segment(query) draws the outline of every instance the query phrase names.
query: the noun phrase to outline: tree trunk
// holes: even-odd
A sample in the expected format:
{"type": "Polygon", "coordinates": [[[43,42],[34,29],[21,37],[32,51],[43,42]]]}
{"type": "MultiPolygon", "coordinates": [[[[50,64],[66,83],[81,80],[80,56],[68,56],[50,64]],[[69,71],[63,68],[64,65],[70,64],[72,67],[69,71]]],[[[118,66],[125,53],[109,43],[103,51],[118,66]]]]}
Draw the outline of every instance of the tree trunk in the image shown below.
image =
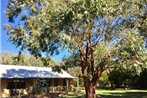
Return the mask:
{"type": "Polygon", "coordinates": [[[95,73],[92,80],[91,81],[87,78],[89,77],[84,77],[84,83],[86,94],[86,98],[99,98],[96,96],[95,89],[96,91],[97,80],[99,80],[99,76],[100,77],[98,73],[95,73]]]}
{"type": "Polygon", "coordinates": [[[90,52],[91,56],[91,58],[92,59],[88,59],[88,57],[89,53],[88,55],[89,49],[89,44],[87,43],[86,47],[86,51],[84,54],[84,49],[78,49],[80,50],[79,54],[80,52],[80,62],[81,64],[83,77],[85,90],[86,92],[86,98],[97,98],[96,95],[95,91],[97,82],[99,79],[101,73],[102,72],[98,70],[94,70],[94,50],[92,47],[90,52]],[[91,80],[89,76],[90,76],[91,74],[92,78],[91,80]],[[89,63],[89,60],[91,61],[89,63]],[[91,63],[92,64],[88,64],[90,63],[91,63]]]}
{"type": "Polygon", "coordinates": [[[108,78],[108,79],[110,83],[111,88],[112,90],[115,89],[114,85],[113,85],[111,73],[112,73],[110,69],[107,69],[106,71],[108,78]]]}
{"type": "Polygon", "coordinates": [[[86,87],[85,88],[86,94],[86,98],[98,98],[96,97],[95,88],[96,86],[91,83],[88,83],[90,84],[86,87]]]}
{"type": "Polygon", "coordinates": [[[111,76],[109,80],[110,81],[110,85],[112,90],[116,89],[115,88],[111,79],[111,76]]]}

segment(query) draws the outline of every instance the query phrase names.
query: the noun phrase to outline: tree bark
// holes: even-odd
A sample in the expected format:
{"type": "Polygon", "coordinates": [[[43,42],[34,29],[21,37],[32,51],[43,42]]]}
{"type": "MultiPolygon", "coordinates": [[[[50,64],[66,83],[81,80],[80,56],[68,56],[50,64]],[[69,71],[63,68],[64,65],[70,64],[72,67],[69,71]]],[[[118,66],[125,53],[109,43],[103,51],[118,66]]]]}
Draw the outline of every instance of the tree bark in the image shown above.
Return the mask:
{"type": "Polygon", "coordinates": [[[96,98],[96,96],[95,89],[96,85],[94,85],[91,83],[89,83],[88,88],[85,88],[86,92],[86,98],[96,98]]]}
{"type": "Polygon", "coordinates": [[[113,85],[111,73],[112,73],[110,69],[108,69],[110,68],[106,69],[106,74],[107,72],[108,79],[110,83],[111,88],[112,90],[115,89],[114,85],[113,85]]]}
{"type": "Polygon", "coordinates": [[[97,83],[98,80],[100,76],[98,72],[95,72],[95,73],[92,78],[94,78],[90,81],[91,80],[87,77],[83,77],[84,79],[84,83],[86,95],[86,98],[97,98],[96,95],[95,91],[97,83]]]}
{"type": "Polygon", "coordinates": [[[101,72],[97,70],[94,70],[94,49],[92,48],[90,49],[91,59],[88,59],[88,57],[89,53],[88,55],[89,49],[89,44],[87,43],[85,52],[84,54],[84,49],[79,49],[80,51],[79,50],[80,54],[80,62],[81,64],[83,77],[85,90],[86,94],[86,98],[97,98],[96,95],[95,91],[98,79],[99,79],[100,75],[101,72]],[[91,80],[89,76],[92,76],[92,78],[91,80]],[[90,63],[92,64],[89,64],[90,63]]]}

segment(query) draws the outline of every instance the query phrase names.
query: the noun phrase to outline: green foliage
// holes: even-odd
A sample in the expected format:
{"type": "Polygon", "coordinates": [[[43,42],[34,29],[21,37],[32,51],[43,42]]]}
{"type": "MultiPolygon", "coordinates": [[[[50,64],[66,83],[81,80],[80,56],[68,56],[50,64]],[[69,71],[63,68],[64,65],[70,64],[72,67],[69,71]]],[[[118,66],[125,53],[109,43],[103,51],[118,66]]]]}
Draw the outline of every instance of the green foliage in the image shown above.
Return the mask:
{"type": "Polygon", "coordinates": [[[18,54],[18,55],[13,53],[7,52],[3,53],[1,53],[1,57],[0,64],[13,65],[17,65],[32,66],[55,66],[60,65],[58,61],[57,63],[54,59],[50,58],[48,59],[44,57],[45,58],[37,58],[31,55],[23,54],[25,53],[18,54]],[[48,61],[45,61],[46,60],[48,61]]]}
{"type": "Polygon", "coordinates": [[[119,69],[112,71],[111,78],[112,83],[113,83],[116,88],[121,87],[132,89],[145,89],[147,88],[146,85],[147,81],[146,80],[147,69],[145,68],[141,69],[140,73],[137,73],[137,72],[130,69],[123,69],[125,68],[121,69],[119,67],[119,69]]]}
{"type": "Polygon", "coordinates": [[[0,60],[0,64],[14,64],[13,56],[15,56],[15,54],[8,52],[3,52],[5,53],[1,53],[0,60]]]}
{"type": "Polygon", "coordinates": [[[103,72],[99,80],[99,84],[100,88],[105,88],[110,86],[110,85],[107,73],[105,72],[103,72]]]}
{"type": "Polygon", "coordinates": [[[34,84],[32,91],[33,94],[42,94],[42,90],[39,84],[35,85],[34,84]]]}
{"type": "Polygon", "coordinates": [[[22,53],[20,54],[19,54],[14,57],[13,56],[14,64],[14,65],[18,65],[31,66],[44,66],[42,61],[38,58],[36,58],[33,56],[22,53]]]}
{"type": "MultiPolygon", "coordinates": [[[[11,36],[9,40],[15,44],[22,49],[26,49],[30,51],[30,53],[36,56],[41,56],[43,52],[48,56],[54,54],[54,53],[59,54],[58,48],[62,49],[66,48],[71,52],[75,52],[79,53],[79,48],[85,50],[86,43],[90,43],[90,47],[98,43],[95,53],[95,65],[102,62],[110,62],[111,59],[114,58],[113,53],[118,49],[114,49],[117,42],[120,45],[125,45],[126,49],[125,50],[129,50],[128,55],[132,48],[134,53],[136,51],[135,48],[141,45],[139,41],[143,39],[138,37],[138,39],[131,37],[132,33],[138,32],[138,28],[133,31],[132,32],[133,28],[128,24],[136,25],[134,27],[138,27],[140,24],[139,19],[140,21],[140,15],[144,16],[144,9],[147,7],[144,7],[144,0],[140,1],[133,1],[111,0],[90,0],[92,1],[84,0],[78,0],[76,1],[72,0],[66,1],[62,0],[48,1],[42,1],[38,0],[34,1],[18,1],[10,0],[7,9],[6,13],[10,21],[16,17],[20,17],[20,16],[24,17],[26,14],[22,12],[29,12],[29,15],[22,21],[26,24],[24,26],[18,25],[19,26],[5,25],[8,34],[11,36]],[[119,17],[122,22],[114,24],[115,20],[117,23],[117,17],[119,17]],[[131,40],[140,40],[136,43],[128,42],[131,40]],[[124,39],[124,40],[119,42],[120,39],[124,39]],[[134,17],[138,17],[135,21],[134,17]],[[14,7],[14,4],[19,5],[14,7]],[[129,46],[130,50],[126,47],[129,46]],[[130,23],[131,20],[134,23],[130,23]],[[134,24],[136,22],[139,24],[134,24]],[[90,37],[90,42],[88,41],[90,37]],[[127,8],[130,7],[130,9],[127,8]],[[125,35],[125,37],[122,36],[125,35]]],[[[136,36],[140,34],[136,34],[136,36]]]]}
{"type": "MultiPolygon", "coordinates": [[[[46,52],[51,54],[56,53],[58,53],[58,47],[65,47],[65,45],[71,50],[76,49],[81,42],[86,41],[87,32],[91,34],[90,31],[93,29],[98,29],[98,30],[102,28],[102,25],[98,28],[93,28],[93,20],[99,17],[103,17],[101,19],[105,18],[108,23],[116,17],[118,16],[123,18],[127,16],[129,12],[129,14],[135,15],[135,13],[143,15],[144,9],[143,5],[145,1],[138,2],[138,1],[106,0],[90,0],[92,1],[84,0],[78,0],[76,1],[72,0],[66,1],[62,0],[48,1],[33,0],[29,1],[25,1],[21,0],[17,1],[13,0],[10,0],[10,1],[7,8],[6,13],[11,22],[13,20],[17,17],[21,17],[24,18],[19,20],[21,21],[22,19],[25,24],[24,27],[22,26],[15,27],[11,25],[6,25],[8,32],[11,36],[10,41],[11,41],[22,49],[27,48],[32,54],[41,56],[41,52],[46,52]],[[79,41],[75,38],[80,35],[78,35],[79,30],[80,28],[82,32],[86,32],[83,37],[83,40],[79,41]],[[77,35],[76,32],[72,34],[72,27],[74,30],[78,30],[77,35]],[[137,10],[139,6],[143,11],[137,10]],[[129,5],[132,9],[126,9],[129,5]],[[28,11],[29,15],[27,17],[25,16],[28,11]],[[62,34],[61,35],[58,33],[62,32],[62,34]],[[15,4],[16,6],[13,5],[15,4]]],[[[110,36],[112,37],[115,33],[110,32],[111,28],[109,29],[109,33],[107,29],[108,35],[106,32],[106,35],[109,41],[110,36]]],[[[96,34],[92,34],[93,36],[97,36],[96,34]]],[[[93,37],[94,43],[96,39],[93,37]]],[[[129,20],[127,22],[125,21],[126,24],[129,20]]]]}
{"type": "MultiPolygon", "coordinates": [[[[136,65],[143,65],[144,62],[142,58],[144,49],[142,39],[146,36],[142,32],[146,33],[146,9],[146,0],[67,0],[31,0],[30,2],[21,0],[17,1],[11,0],[10,1],[6,10],[6,13],[10,21],[11,21],[21,16],[24,10],[25,11],[30,14],[23,20],[24,25],[19,25],[15,26],[9,24],[5,25],[7,32],[10,36],[9,42],[10,41],[12,42],[21,49],[27,49],[32,54],[36,56],[36,57],[41,56],[44,54],[48,57],[51,55],[59,53],[59,49],[66,49],[73,54],[77,54],[80,59],[80,64],[82,68],[82,72],[83,76],[88,78],[84,78],[86,83],[93,82],[99,78],[97,74],[101,74],[106,68],[111,66],[115,68],[118,67],[125,69],[129,65],[130,69],[137,69],[136,65]]],[[[119,70],[115,76],[119,77],[122,81],[127,74],[121,76],[117,75],[127,70],[119,70]]],[[[117,78],[113,79],[118,81],[117,78]]]]}
{"type": "Polygon", "coordinates": [[[64,57],[62,60],[62,61],[61,65],[65,67],[64,69],[66,69],[72,67],[76,67],[80,65],[79,60],[80,62],[79,57],[79,55],[77,54],[72,54],[72,55],[68,57],[64,57]]]}
{"type": "Polygon", "coordinates": [[[126,78],[125,79],[125,74],[121,72],[123,71],[121,70],[115,70],[117,71],[113,71],[111,75],[111,77],[112,81],[116,88],[117,87],[121,87],[119,86],[123,85],[124,82],[126,78]]]}
{"type": "Polygon", "coordinates": [[[147,76],[146,78],[147,74],[147,68],[146,68],[141,71],[143,72],[141,72],[137,82],[139,87],[139,88],[143,89],[147,89],[147,84],[146,86],[147,82],[147,76]]]}
{"type": "Polygon", "coordinates": [[[82,76],[81,68],[79,67],[71,67],[73,68],[68,68],[67,71],[69,73],[73,76],[77,77],[82,76]]]}
{"type": "Polygon", "coordinates": [[[35,85],[34,85],[32,89],[32,93],[35,95],[43,95],[47,94],[48,90],[47,86],[43,86],[47,84],[44,84],[48,82],[45,80],[37,80],[35,85]]]}

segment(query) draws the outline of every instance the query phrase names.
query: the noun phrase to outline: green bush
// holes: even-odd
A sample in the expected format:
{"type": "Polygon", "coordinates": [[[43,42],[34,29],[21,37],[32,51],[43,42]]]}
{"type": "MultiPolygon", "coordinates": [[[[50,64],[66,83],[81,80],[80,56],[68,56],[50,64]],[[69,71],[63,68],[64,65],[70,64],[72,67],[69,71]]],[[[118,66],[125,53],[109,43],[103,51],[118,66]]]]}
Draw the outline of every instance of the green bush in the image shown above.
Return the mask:
{"type": "Polygon", "coordinates": [[[136,72],[135,72],[131,70],[123,69],[118,69],[114,71],[112,71],[111,78],[111,80],[113,84],[115,87],[116,88],[122,87],[126,88],[135,89],[147,89],[147,68],[143,69],[142,70],[138,75],[136,72]]]}
{"type": "Polygon", "coordinates": [[[41,94],[41,90],[39,85],[34,85],[32,91],[33,94],[41,94]]]}
{"type": "Polygon", "coordinates": [[[111,80],[113,84],[115,87],[116,88],[122,87],[126,88],[130,88],[130,84],[131,85],[133,81],[132,80],[136,81],[133,79],[137,74],[133,71],[128,69],[122,68],[112,71],[111,76],[111,80]]]}
{"type": "Polygon", "coordinates": [[[111,80],[115,87],[120,87],[122,84],[123,86],[123,84],[126,79],[124,78],[126,78],[123,71],[121,70],[114,70],[116,71],[112,71],[111,78],[113,80],[111,80]]]}
{"type": "Polygon", "coordinates": [[[144,68],[140,74],[138,81],[139,88],[142,89],[147,89],[147,68],[145,68],[145,70],[144,68]]]}
{"type": "Polygon", "coordinates": [[[37,95],[41,94],[39,95],[44,95],[48,93],[49,89],[46,87],[48,87],[46,83],[48,81],[44,80],[37,80],[35,85],[33,86],[32,93],[37,95]]]}
{"type": "Polygon", "coordinates": [[[99,84],[100,88],[105,88],[110,86],[109,79],[108,81],[108,76],[106,72],[103,72],[99,80],[99,84]]]}

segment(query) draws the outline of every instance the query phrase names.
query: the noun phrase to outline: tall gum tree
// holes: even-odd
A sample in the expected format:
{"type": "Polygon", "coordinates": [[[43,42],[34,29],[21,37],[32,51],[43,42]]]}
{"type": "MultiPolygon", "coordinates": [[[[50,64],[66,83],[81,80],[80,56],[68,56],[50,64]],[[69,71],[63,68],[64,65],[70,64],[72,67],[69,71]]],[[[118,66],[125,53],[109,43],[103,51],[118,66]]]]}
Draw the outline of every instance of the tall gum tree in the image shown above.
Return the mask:
{"type": "MultiPolygon", "coordinates": [[[[46,56],[53,55],[51,54],[59,53],[59,49],[68,49],[69,52],[78,54],[80,59],[80,64],[84,81],[84,85],[86,93],[86,98],[96,98],[95,89],[96,89],[96,85],[102,73],[105,69],[108,64],[108,62],[112,60],[114,56],[113,52],[122,47],[118,45],[124,37],[126,35],[130,32],[134,32],[131,34],[138,36],[139,28],[137,27],[143,28],[139,25],[142,24],[146,25],[146,23],[143,19],[142,21],[139,16],[144,16],[146,5],[145,0],[130,0],[132,1],[126,0],[16,0],[10,0],[8,5],[6,9],[6,14],[11,24],[6,24],[5,27],[7,32],[10,36],[9,41],[13,42],[17,46],[21,49],[27,49],[32,54],[36,56],[42,56],[42,54],[46,54],[46,56]]],[[[115,58],[117,56],[117,52],[116,54],[115,58]]]]}

